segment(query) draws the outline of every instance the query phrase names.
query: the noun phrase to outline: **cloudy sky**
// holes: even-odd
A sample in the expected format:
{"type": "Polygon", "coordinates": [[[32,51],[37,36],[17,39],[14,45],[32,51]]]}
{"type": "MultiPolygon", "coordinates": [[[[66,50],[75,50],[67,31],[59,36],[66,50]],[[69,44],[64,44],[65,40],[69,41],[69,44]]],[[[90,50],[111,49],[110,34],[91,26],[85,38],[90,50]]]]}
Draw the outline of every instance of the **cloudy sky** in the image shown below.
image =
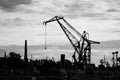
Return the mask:
{"type": "MultiPolygon", "coordinates": [[[[81,33],[85,30],[86,31],[90,34],[90,39],[93,40],[97,41],[104,42],[104,44],[101,44],[101,48],[106,47],[107,45],[107,50],[109,48],[108,53],[111,48],[114,49],[118,50],[120,43],[120,1],[118,0],[0,0],[0,45],[2,46],[6,46],[5,49],[8,50],[8,45],[12,45],[12,48],[9,47],[10,50],[13,50],[13,45],[20,45],[18,46],[24,45],[24,40],[28,40],[28,44],[31,45],[44,45],[44,41],[45,35],[44,37],[45,31],[45,26],[43,26],[42,22],[51,18],[57,15],[60,16],[64,16],[67,21],[75,28],[81,33]]],[[[57,23],[54,22],[47,25],[47,45],[56,45],[51,47],[53,48],[51,49],[55,49],[64,44],[66,44],[70,45],[70,44],[60,27],[57,23]]],[[[35,49],[34,51],[33,49],[34,54],[35,54],[35,49]]],[[[36,50],[37,52],[41,52],[39,51],[36,50]]],[[[64,51],[60,52],[63,53],[64,51]]],[[[107,53],[107,51],[106,52],[105,56],[107,53]]],[[[31,52],[32,54],[32,49],[31,52]]]]}

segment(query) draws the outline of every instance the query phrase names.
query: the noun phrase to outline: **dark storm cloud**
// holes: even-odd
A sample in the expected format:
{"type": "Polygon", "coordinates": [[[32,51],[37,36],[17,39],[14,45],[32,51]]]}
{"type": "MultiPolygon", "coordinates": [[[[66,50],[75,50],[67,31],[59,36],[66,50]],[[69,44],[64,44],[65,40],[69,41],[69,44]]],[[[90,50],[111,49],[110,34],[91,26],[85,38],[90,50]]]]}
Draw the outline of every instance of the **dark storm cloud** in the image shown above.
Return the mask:
{"type": "Polygon", "coordinates": [[[31,0],[0,0],[0,7],[4,10],[11,10],[15,8],[17,6],[21,4],[30,4],[31,2],[31,0]]]}
{"type": "Polygon", "coordinates": [[[120,10],[118,9],[114,9],[112,8],[106,11],[107,12],[120,12],[120,10]]]}

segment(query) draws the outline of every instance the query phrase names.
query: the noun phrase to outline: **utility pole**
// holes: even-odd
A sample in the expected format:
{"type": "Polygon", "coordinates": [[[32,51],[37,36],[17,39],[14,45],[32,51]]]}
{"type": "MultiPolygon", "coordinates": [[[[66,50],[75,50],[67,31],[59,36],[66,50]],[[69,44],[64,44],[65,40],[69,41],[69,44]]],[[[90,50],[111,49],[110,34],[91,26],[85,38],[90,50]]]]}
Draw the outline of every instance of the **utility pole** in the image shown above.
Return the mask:
{"type": "Polygon", "coordinates": [[[115,52],[112,52],[113,56],[113,67],[115,67],[115,56],[114,58],[115,52]]]}

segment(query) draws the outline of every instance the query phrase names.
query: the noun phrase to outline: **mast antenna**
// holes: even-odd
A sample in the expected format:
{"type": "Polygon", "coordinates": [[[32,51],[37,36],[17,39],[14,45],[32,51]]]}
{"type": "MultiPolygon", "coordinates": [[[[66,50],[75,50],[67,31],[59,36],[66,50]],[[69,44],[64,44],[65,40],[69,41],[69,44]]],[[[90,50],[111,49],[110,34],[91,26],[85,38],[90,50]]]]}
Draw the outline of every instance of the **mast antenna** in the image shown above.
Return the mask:
{"type": "Polygon", "coordinates": [[[45,25],[45,51],[47,48],[47,44],[46,40],[47,36],[46,27],[45,25]]]}

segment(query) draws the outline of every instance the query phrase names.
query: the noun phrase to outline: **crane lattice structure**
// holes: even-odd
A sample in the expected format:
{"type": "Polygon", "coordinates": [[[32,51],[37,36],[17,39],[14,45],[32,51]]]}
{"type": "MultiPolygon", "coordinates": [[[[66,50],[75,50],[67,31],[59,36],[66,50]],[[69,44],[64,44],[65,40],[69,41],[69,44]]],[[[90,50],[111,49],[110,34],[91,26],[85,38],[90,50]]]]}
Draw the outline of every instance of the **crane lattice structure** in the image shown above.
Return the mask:
{"type": "Polygon", "coordinates": [[[76,63],[80,63],[86,65],[92,64],[91,63],[91,44],[100,44],[100,42],[96,42],[96,41],[89,40],[89,34],[85,31],[84,30],[82,34],[81,34],[72,26],[62,17],[58,16],[53,17],[52,19],[45,21],[44,22],[45,25],[50,22],[57,21],[60,26],[65,34],[72,45],[75,51],[74,52],[73,56],[72,56],[75,64],[76,63]],[[66,25],[66,26],[62,23],[64,22],[66,25]],[[66,27],[67,25],[68,27],[69,28],[66,27]],[[76,34],[77,36],[78,37],[75,36],[76,34]]]}

